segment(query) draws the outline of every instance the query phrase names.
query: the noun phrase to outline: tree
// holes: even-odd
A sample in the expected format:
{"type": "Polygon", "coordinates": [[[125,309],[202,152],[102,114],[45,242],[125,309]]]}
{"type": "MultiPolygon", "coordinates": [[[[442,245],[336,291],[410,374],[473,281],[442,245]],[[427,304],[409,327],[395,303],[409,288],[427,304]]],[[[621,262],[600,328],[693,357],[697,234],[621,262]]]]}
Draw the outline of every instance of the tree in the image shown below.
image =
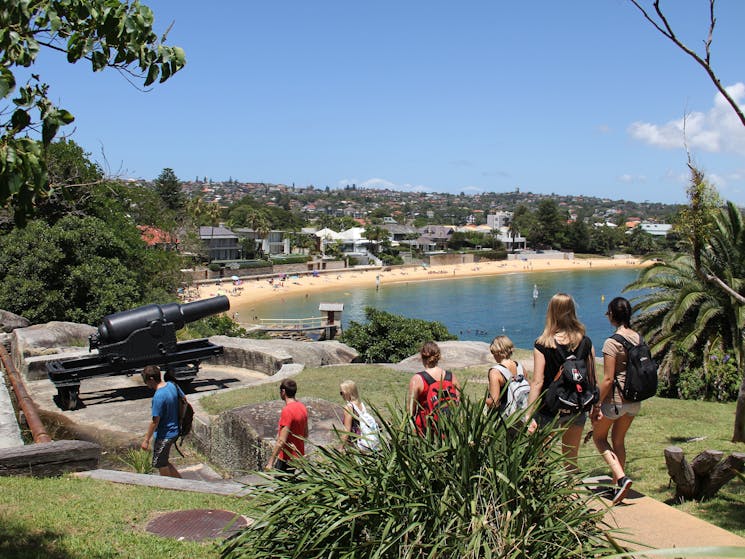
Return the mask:
{"type": "Polygon", "coordinates": [[[47,167],[47,150],[60,129],[74,120],[73,114],[51,102],[49,86],[36,74],[16,91],[17,83],[14,68],[32,68],[43,47],[65,53],[70,64],[83,59],[90,61],[93,72],[114,68],[149,86],[158,80],[162,83],[185,66],[186,61],[183,49],[164,45],[165,34],[159,39],[153,29],[154,13],[136,0],[130,3],[117,0],[22,0],[18,1],[0,0],[0,114],[6,120],[0,121],[0,206],[12,208],[16,222],[22,225],[40,200],[64,185],[53,183],[47,167]]]}
{"type": "Polygon", "coordinates": [[[154,186],[155,190],[163,201],[166,207],[174,212],[180,212],[184,209],[185,203],[185,198],[181,186],[181,182],[171,168],[164,168],[158,177],[154,180],[154,186]]]}
{"type": "MultiPolygon", "coordinates": [[[[713,289],[711,283],[697,271],[697,264],[691,254],[681,254],[667,261],[657,262],[642,272],[637,280],[628,286],[627,290],[645,290],[645,294],[636,299],[636,308],[641,311],[636,320],[639,328],[651,342],[650,347],[660,360],[660,373],[672,379],[682,370],[700,367],[710,355],[726,353],[735,357],[739,371],[743,371],[745,349],[743,335],[745,324],[745,314],[738,299],[722,289],[713,289]]],[[[739,209],[729,203],[713,215],[713,225],[708,243],[702,247],[699,265],[735,288],[740,295],[745,295],[745,221],[739,209]]],[[[738,397],[732,440],[739,443],[745,440],[745,377],[743,376],[738,397]]]]}
{"type": "Polygon", "coordinates": [[[364,230],[364,235],[367,240],[371,242],[371,252],[376,256],[380,251],[380,244],[381,242],[389,239],[390,234],[385,228],[378,225],[368,224],[364,230]]]}
{"type": "Polygon", "coordinates": [[[30,220],[25,228],[16,228],[10,233],[0,237],[0,307],[25,317],[35,323],[56,320],[95,324],[105,315],[156,300],[164,302],[172,298],[177,285],[178,260],[175,254],[166,255],[156,249],[147,249],[139,237],[139,233],[133,225],[123,228],[117,223],[109,223],[94,217],[81,217],[68,215],[51,226],[40,220],[30,220]]]}
{"type": "Polygon", "coordinates": [[[445,326],[439,322],[408,318],[370,307],[365,307],[364,312],[368,322],[364,325],[353,321],[345,330],[342,337],[343,342],[355,348],[366,362],[385,362],[392,363],[400,361],[413,354],[417,353],[425,341],[431,340],[436,341],[457,339],[455,335],[450,334],[445,326]]]}
{"type": "MultiPolygon", "coordinates": [[[[689,216],[691,247],[694,271],[698,278],[721,293],[724,297],[736,302],[742,313],[742,307],[745,303],[745,296],[739,286],[744,275],[733,276],[723,269],[723,275],[713,272],[713,268],[708,266],[706,256],[712,256],[706,246],[705,228],[709,222],[707,214],[710,206],[706,204],[703,176],[692,163],[689,155],[688,161],[692,176],[692,186],[689,190],[689,198],[691,202],[691,212],[689,216]]],[[[680,40],[662,9],[660,0],[653,0],[652,5],[654,12],[643,7],[639,0],[629,0],[654,28],[702,67],[717,90],[732,108],[742,125],[745,126],[745,113],[722,84],[711,64],[711,47],[713,40],[716,22],[715,11],[715,0],[709,0],[709,20],[707,37],[703,44],[704,48],[703,53],[699,54],[680,40]]],[[[738,399],[733,437],[733,442],[745,442],[745,373],[740,360],[739,365],[743,380],[738,395],[738,399]]],[[[741,325],[737,334],[741,340],[745,334],[741,325]]]]}
{"type": "Polygon", "coordinates": [[[540,248],[561,248],[565,243],[566,219],[555,200],[549,199],[545,199],[540,202],[536,211],[535,221],[529,235],[530,242],[540,248]]]}

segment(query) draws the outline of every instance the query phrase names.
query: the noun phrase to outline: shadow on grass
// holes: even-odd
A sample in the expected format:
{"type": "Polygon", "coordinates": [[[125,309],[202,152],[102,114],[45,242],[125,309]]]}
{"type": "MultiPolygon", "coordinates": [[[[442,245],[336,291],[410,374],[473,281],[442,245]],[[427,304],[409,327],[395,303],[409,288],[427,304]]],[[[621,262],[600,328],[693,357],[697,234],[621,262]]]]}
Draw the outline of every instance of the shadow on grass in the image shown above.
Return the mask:
{"type": "Polygon", "coordinates": [[[64,534],[42,529],[30,531],[28,525],[17,522],[3,515],[0,519],[0,557],[7,559],[39,559],[43,558],[54,559],[72,559],[72,555],[62,548],[60,542],[64,539],[64,534]]]}
{"type": "Polygon", "coordinates": [[[699,504],[700,513],[699,516],[706,521],[713,523],[726,530],[742,535],[745,524],[745,499],[743,495],[734,495],[720,492],[716,497],[709,501],[705,501],[699,504]]]}

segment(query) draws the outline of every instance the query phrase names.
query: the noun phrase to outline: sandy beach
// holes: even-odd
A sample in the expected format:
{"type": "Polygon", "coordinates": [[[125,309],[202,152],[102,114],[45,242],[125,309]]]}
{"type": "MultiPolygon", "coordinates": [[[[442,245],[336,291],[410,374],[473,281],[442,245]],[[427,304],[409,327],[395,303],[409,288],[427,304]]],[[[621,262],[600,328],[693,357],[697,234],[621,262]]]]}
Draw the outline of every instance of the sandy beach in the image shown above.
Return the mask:
{"type": "MultiPolygon", "coordinates": [[[[271,278],[241,277],[239,282],[223,279],[219,285],[215,282],[203,284],[198,287],[200,299],[226,294],[231,302],[231,313],[240,311],[256,303],[321,292],[325,290],[375,286],[377,281],[382,286],[405,282],[447,280],[458,278],[516,273],[526,273],[543,271],[613,269],[640,267],[642,263],[637,259],[592,258],[567,260],[561,259],[539,259],[487,262],[426,267],[421,266],[363,269],[332,270],[313,275],[288,276],[282,281],[276,277],[271,278]]],[[[245,322],[239,313],[238,322],[245,322]]]]}

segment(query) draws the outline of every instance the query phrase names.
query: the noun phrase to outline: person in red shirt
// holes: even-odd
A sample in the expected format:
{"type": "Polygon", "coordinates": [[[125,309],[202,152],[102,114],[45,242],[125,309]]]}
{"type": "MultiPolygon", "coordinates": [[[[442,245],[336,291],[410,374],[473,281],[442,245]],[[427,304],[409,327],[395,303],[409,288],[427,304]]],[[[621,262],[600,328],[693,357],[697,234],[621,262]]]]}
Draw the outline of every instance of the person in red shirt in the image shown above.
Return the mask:
{"type": "Polygon", "coordinates": [[[280,471],[291,472],[295,471],[290,465],[293,457],[304,455],[304,442],[308,434],[308,411],[304,404],[295,399],[297,385],[294,380],[290,379],[282,382],[280,386],[280,398],[286,402],[280,416],[278,431],[278,436],[265,470],[275,468],[280,471]]]}

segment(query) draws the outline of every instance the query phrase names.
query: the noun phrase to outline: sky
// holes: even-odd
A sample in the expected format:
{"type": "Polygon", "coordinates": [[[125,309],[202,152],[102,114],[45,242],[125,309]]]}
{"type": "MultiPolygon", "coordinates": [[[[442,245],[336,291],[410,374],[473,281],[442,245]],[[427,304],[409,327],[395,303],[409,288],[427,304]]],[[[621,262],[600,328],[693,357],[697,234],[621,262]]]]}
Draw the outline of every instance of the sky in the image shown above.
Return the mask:
{"type": "MultiPolygon", "coordinates": [[[[88,63],[69,64],[58,53],[43,50],[32,70],[50,85],[50,98],[75,115],[75,123],[65,131],[112,175],[153,180],[164,168],[172,168],[180,180],[209,179],[339,188],[349,184],[409,191],[464,193],[523,191],[594,196],[637,201],[684,203],[688,176],[685,140],[692,157],[724,198],[745,206],[745,131],[701,67],[656,31],[628,0],[536,0],[531,2],[410,0],[363,2],[279,0],[227,0],[219,2],[143,0],[155,12],[155,29],[160,35],[173,22],[166,43],[185,48],[188,65],[178,74],[147,92],[134,87],[113,70],[93,74],[88,63]]],[[[740,103],[745,105],[745,68],[742,64],[745,1],[719,0],[711,53],[714,70],[740,103]]],[[[707,0],[666,0],[670,23],[684,41],[701,54],[708,31],[707,0]]]]}

